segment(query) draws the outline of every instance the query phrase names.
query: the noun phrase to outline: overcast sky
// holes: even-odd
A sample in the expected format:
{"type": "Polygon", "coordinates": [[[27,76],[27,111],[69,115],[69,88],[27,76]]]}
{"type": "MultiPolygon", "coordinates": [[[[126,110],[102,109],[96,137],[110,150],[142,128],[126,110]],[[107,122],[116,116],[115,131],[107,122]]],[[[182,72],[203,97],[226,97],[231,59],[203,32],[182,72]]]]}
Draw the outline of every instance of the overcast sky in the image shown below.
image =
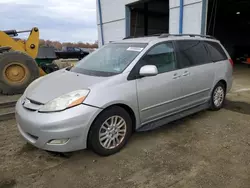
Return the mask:
{"type": "Polygon", "coordinates": [[[45,39],[54,40],[58,40],[62,42],[76,42],[80,41],[85,42],[93,42],[97,40],[96,17],[96,0],[0,0],[0,30],[4,30],[15,29],[20,30],[29,29],[36,26],[40,29],[40,38],[45,39]]]}

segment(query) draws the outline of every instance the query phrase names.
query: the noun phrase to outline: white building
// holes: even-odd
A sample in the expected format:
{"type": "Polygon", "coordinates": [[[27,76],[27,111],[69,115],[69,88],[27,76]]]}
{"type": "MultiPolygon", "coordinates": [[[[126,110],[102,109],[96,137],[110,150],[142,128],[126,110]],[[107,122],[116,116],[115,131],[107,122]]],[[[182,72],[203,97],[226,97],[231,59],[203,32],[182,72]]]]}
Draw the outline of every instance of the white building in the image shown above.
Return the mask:
{"type": "Polygon", "coordinates": [[[131,35],[144,35],[144,27],[145,29],[144,19],[148,19],[148,30],[148,34],[160,33],[180,33],[182,28],[182,33],[194,33],[198,34],[202,33],[202,28],[204,32],[205,31],[202,27],[202,22],[206,22],[205,18],[202,11],[203,9],[206,10],[204,4],[206,4],[206,0],[159,0],[144,1],[136,0],[97,0],[97,7],[98,9],[97,14],[99,39],[99,43],[102,44],[102,39],[104,43],[111,41],[118,40],[131,35]],[[148,18],[143,17],[148,13],[148,18]],[[101,19],[99,14],[101,9],[101,19]]]}
{"type": "Polygon", "coordinates": [[[97,15],[98,35],[99,45],[105,44],[111,41],[119,40],[129,36],[142,36],[162,33],[181,34],[189,33],[196,34],[207,34],[212,35],[221,40],[221,41],[231,53],[232,56],[241,56],[246,53],[250,55],[250,18],[249,14],[250,6],[250,0],[97,0],[97,15]]]}

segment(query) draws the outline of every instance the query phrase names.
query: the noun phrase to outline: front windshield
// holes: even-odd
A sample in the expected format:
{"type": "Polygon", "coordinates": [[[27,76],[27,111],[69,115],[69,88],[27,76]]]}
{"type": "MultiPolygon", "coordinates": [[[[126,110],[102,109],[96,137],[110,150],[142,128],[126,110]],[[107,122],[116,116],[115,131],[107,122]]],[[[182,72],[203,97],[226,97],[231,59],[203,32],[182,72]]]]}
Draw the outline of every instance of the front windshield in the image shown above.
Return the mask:
{"type": "Polygon", "coordinates": [[[109,76],[121,73],[137,56],[145,47],[148,44],[116,43],[111,43],[107,45],[94,52],[83,59],[74,66],[71,70],[73,72],[98,76],[109,76]]]}

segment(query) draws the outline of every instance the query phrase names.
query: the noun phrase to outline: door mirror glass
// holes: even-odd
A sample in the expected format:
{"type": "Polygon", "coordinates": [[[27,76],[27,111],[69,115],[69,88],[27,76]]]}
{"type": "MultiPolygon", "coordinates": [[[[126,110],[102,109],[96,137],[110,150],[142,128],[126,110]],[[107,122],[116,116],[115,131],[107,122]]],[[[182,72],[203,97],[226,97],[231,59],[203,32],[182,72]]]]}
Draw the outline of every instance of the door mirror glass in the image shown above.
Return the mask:
{"type": "Polygon", "coordinates": [[[158,74],[158,70],[156,66],[154,65],[146,65],[142,67],[141,66],[140,73],[139,71],[140,76],[154,76],[158,74]]]}

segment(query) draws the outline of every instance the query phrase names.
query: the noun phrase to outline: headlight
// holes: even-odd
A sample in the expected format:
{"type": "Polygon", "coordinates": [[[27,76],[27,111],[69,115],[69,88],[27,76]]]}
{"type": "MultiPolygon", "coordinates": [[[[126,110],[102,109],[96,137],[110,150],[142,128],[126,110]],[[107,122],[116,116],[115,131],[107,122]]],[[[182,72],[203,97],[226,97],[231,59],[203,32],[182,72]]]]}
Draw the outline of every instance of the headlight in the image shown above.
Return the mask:
{"type": "Polygon", "coordinates": [[[39,112],[55,112],[64,110],[71,107],[76,106],[82,103],[85,99],[89,93],[89,90],[76,90],[78,91],[74,91],[59,97],[55,99],[54,99],[46,104],[41,108],[40,107],[39,112]]]}

